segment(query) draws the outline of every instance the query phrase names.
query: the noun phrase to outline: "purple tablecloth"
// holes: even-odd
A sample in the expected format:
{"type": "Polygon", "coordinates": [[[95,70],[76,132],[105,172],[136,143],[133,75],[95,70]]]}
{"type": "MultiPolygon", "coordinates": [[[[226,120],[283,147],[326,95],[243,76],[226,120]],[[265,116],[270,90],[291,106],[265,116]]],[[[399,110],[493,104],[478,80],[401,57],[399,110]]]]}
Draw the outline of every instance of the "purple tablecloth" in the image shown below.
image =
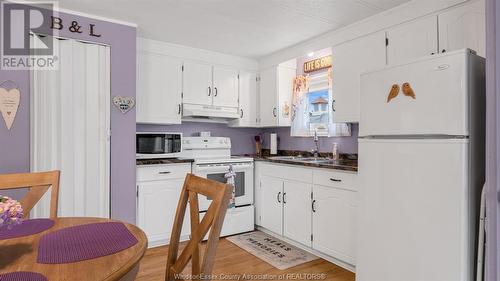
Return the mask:
{"type": "Polygon", "coordinates": [[[46,234],[41,237],[39,245],[37,262],[45,264],[54,264],[69,263],[96,258],[116,253],[135,245],[138,241],[122,222],[107,222],[105,223],[95,223],[66,228],[46,234]]]}
{"type": "Polygon", "coordinates": [[[44,231],[50,228],[54,225],[54,221],[50,219],[31,219],[23,221],[20,225],[13,225],[11,229],[8,229],[7,226],[3,226],[0,230],[0,240],[21,237],[36,234],[44,231]]]}
{"type": "Polygon", "coordinates": [[[21,271],[19,272],[14,272],[2,274],[0,276],[0,281],[47,281],[48,279],[43,275],[39,273],[33,272],[25,272],[21,271]]]}

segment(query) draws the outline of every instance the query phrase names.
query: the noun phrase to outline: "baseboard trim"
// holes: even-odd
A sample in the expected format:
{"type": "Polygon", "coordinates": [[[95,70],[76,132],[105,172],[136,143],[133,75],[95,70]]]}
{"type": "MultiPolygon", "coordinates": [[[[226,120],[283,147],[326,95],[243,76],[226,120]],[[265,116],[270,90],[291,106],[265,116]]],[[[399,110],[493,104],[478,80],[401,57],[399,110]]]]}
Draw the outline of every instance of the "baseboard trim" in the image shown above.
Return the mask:
{"type": "MultiPolygon", "coordinates": [[[[148,238],[148,249],[157,247],[169,245],[170,239],[152,239],[148,238]]],[[[190,240],[190,235],[180,236],[180,242],[190,240]]]]}

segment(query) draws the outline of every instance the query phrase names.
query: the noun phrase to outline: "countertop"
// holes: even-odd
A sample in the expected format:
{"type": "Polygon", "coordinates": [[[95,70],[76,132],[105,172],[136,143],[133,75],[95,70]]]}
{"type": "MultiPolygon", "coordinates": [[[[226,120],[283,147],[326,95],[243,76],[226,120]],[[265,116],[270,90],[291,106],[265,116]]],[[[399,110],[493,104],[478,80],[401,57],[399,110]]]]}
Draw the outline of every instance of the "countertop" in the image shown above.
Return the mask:
{"type": "Polygon", "coordinates": [[[137,166],[146,165],[151,165],[170,164],[191,163],[194,162],[194,159],[174,158],[163,158],[159,159],[136,159],[136,164],[137,166]]]}
{"type": "Polygon", "coordinates": [[[254,156],[254,161],[260,161],[276,163],[292,165],[311,167],[322,168],[326,168],[330,169],[347,171],[356,172],[358,171],[358,165],[357,160],[350,160],[346,159],[335,161],[335,163],[320,163],[297,161],[293,160],[275,159],[270,159],[270,157],[263,156],[263,157],[254,156]]]}
{"type": "MultiPolygon", "coordinates": [[[[341,159],[336,161],[327,163],[302,161],[282,159],[271,159],[271,157],[276,156],[290,156],[295,154],[287,150],[282,152],[284,153],[279,153],[279,155],[272,155],[272,156],[264,154],[264,156],[252,155],[241,155],[239,156],[252,157],[256,161],[262,161],[267,162],[284,164],[301,166],[310,167],[323,168],[346,171],[357,172],[358,170],[358,166],[357,155],[353,158],[349,155],[341,155],[341,159]]],[[[194,159],[176,158],[163,158],[159,159],[136,159],[136,166],[149,165],[174,164],[186,163],[190,163],[194,162],[194,159]]],[[[321,154],[320,156],[324,157],[328,157],[328,154],[321,154]]]]}
{"type": "MultiPolygon", "coordinates": [[[[255,161],[262,161],[267,162],[284,164],[302,166],[308,167],[325,168],[330,169],[347,171],[356,172],[358,171],[358,154],[340,154],[340,160],[329,162],[330,163],[310,162],[293,160],[279,159],[271,159],[271,157],[280,156],[296,156],[311,157],[310,152],[291,150],[278,150],[277,155],[270,155],[270,149],[262,149],[262,156],[254,155],[242,155],[240,156],[253,157],[255,161]]],[[[328,153],[320,152],[318,157],[328,158],[332,159],[332,154],[328,153]]]]}

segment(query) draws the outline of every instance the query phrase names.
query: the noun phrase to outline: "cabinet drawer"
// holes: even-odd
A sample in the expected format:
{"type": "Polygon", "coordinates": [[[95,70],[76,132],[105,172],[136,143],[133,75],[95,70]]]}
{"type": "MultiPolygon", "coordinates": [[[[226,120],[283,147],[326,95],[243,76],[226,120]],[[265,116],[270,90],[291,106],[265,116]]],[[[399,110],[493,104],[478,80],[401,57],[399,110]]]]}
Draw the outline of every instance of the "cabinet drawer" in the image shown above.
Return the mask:
{"type": "Polygon", "coordinates": [[[313,183],[316,185],[328,186],[345,189],[357,191],[358,184],[357,181],[357,173],[332,171],[319,169],[315,169],[313,172],[313,183]]]}
{"type": "Polygon", "coordinates": [[[191,164],[188,163],[184,164],[180,164],[164,165],[166,164],[159,165],[155,165],[141,166],[137,167],[137,181],[144,181],[161,180],[181,178],[185,178],[186,174],[191,172],[191,164]]]}
{"type": "Polygon", "coordinates": [[[292,181],[296,181],[308,183],[312,183],[312,169],[308,168],[303,168],[291,165],[275,164],[270,164],[266,163],[262,165],[261,174],[272,177],[284,179],[292,181]]]}

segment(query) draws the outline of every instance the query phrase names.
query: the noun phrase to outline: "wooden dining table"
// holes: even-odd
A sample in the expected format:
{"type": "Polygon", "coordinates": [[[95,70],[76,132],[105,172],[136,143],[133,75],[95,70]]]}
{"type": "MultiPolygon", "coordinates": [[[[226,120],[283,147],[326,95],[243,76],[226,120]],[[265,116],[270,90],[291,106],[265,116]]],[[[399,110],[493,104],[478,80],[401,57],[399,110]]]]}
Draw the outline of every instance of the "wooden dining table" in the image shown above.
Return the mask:
{"type": "Polygon", "coordinates": [[[58,264],[45,264],[37,263],[38,247],[40,239],[44,234],[54,231],[69,227],[93,223],[112,222],[116,222],[115,220],[100,218],[79,218],[69,217],[67,218],[57,218],[53,227],[40,233],[28,236],[9,239],[0,240],[0,274],[4,273],[20,271],[28,271],[42,273],[49,281],[56,280],[77,280],[82,281],[87,280],[91,281],[104,280],[134,280],[138,270],[139,264],[147,248],[147,240],[146,236],[142,230],[132,224],[124,223],[130,232],[134,235],[138,242],[131,247],[114,254],[88,260],[70,263],[58,264]]]}

